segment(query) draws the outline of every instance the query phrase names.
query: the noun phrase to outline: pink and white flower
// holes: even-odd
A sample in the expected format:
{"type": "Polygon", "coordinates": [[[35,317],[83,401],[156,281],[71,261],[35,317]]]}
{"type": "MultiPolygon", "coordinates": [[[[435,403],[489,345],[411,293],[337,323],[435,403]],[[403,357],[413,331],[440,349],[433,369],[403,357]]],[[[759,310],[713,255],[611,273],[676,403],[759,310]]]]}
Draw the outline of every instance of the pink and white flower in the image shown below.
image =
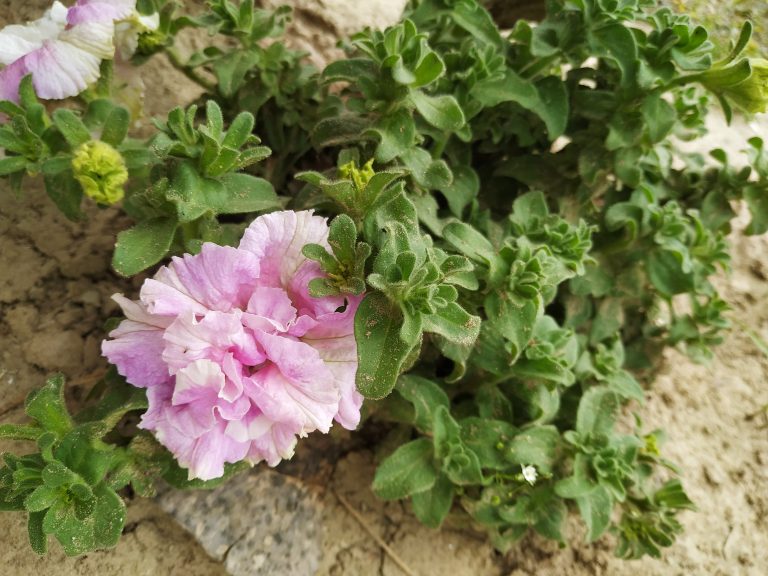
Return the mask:
{"type": "Polygon", "coordinates": [[[61,99],[77,95],[99,78],[101,60],[113,58],[115,50],[113,39],[115,32],[115,22],[138,17],[135,7],[136,0],[79,0],[69,9],[57,0],[41,18],[25,25],[9,25],[0,31],[0,64],[5,66],[0,72],[0,98],[17,101],[19,84],[22,78],[28,74],[32,74],[32,82],[39,97],[46,99],[61,99]]]}
{"type": "Polygon", "coordinates": [[[309,212],[284,211],[261,216],[248,227],[237,249],[206,243],[199,254],[175,259],[143,284],[138,302],[116,294],[115,298],[127,317],[102,345],[103,353],[131,385],[147,388],[149,407],[140,425],[154,433],[158,440],[174,453],[180,465],[189,469],[189,478],[211,479],[222,475],[225,463],[266,461],[271,467],[292,456],[297,438],[317,430],[327,434],[334,420],[350,430],[359,425],[362,397],[355,388],[357,357],[352,322],[361,297],[311,297],[308,288],[309,281],[323,274],[318,264],[305,258],[300,250],[308,242],[327,246],[328,228],[326,220],[309,212]]]}

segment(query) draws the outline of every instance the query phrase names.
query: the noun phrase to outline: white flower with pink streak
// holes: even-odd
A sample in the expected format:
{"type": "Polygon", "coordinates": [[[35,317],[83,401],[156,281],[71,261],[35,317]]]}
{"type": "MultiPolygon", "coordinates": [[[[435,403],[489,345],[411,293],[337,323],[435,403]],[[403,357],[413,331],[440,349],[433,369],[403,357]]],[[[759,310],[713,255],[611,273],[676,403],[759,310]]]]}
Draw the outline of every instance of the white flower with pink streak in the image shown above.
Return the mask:
{"type": "Polygon", "coordinates": [[[78,0],[74,6],[68,8],[58,1],[39,19],[24,25],[10,25],[0,30],[0,65],[5,66],[0,72],[0,99],[17,101],[20,80],[30,73],[37,95],[44,99],[61,99],[77,95],[98,79],[102,60],[113,58],[115,50],[113,39],[115,35],[115,22],[138,17],[135,7],[136,0],[78,0]]]}

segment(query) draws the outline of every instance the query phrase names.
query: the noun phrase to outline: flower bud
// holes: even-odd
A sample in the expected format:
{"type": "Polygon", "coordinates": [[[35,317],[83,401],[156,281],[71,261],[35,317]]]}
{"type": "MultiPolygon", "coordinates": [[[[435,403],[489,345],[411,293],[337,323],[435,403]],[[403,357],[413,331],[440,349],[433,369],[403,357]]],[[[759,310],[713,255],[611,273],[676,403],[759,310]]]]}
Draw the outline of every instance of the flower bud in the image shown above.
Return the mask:
{"type": "Polygon", "coordinates": [[[360,191],[364,190],[370,180],[375,174],[373,167],[373,159],[370,159],[367,163],[360,168],[357,167],[354,161],[350,161],[339,168],[339,175],[343,178],[352,180],[357,190],[360,191]]]}
{"type": "Polygon", "coordinates": [[[124,195],[124,185],[128,179],[128,172],[123,159],[119,152],[107,143],[99,141],[90,141],[81,145],[75,152],[72,163],[75,178],[81,185],[85,194],[100,204],[111,205],[122,199],[124,195]]]}

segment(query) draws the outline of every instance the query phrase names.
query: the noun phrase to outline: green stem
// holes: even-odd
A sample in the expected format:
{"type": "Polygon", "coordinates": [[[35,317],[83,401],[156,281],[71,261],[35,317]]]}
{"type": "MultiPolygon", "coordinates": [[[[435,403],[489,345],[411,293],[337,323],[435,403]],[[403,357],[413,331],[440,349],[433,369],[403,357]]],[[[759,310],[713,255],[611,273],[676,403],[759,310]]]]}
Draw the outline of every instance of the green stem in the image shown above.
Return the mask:
{"type": "Polygon", "coordinates": [[[183,73],[186,77],[200,86],[207,91],[212,93],[216,93],[216,85],[212,82],[199,75],[193,68],[184,63],[175,48],[170,47],[165,50],[171,64],[178,70],[183,73]]]}

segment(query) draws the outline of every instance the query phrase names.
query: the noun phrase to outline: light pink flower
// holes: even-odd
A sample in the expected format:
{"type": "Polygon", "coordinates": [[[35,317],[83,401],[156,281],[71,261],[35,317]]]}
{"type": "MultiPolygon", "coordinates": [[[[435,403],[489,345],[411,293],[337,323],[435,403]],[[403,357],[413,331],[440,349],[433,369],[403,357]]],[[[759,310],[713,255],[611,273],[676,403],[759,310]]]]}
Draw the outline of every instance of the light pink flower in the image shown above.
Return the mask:
{"type": "Polygon", "coordinates": [[[77,95],[99,78],[101,61],[114,57],[115,22],[139,17],[135,9],[136,0],[80,0],[69,9],[57,0],[41,19],[22,25],[9,25],[0,31],[0,65],[6,65],[0,72],[0,98],[17,101],[19,84],[23,77],[30,73],[37,95],[44,99],[61,99],[77,95]]]}
{"type": "Polygon", "coordinates": [[[238,249],[205,243],[199,255],[177,258],[144,283],[137,302],[116,294],[115,298],[127,317],[102,345],[102,351],[131,385],[147,388],[149,406],[140,426],[151,431],[189,471],[190,478],[210,479],[223,475],[224,463],[265,461],[272,466],[292,456],[297,438],[314,431],[328,432],[334,420],[350,430],[359,425],[362,397],[355,388],[357,361],[352,321],[361,297],[310,297],[308,281],[323,275],[317,263],[302,256],[302,247],[309,242],[327,246],[328,227],[325,219],[308,212],[286,211],[260,216],[248,227],[238,249]]]}

